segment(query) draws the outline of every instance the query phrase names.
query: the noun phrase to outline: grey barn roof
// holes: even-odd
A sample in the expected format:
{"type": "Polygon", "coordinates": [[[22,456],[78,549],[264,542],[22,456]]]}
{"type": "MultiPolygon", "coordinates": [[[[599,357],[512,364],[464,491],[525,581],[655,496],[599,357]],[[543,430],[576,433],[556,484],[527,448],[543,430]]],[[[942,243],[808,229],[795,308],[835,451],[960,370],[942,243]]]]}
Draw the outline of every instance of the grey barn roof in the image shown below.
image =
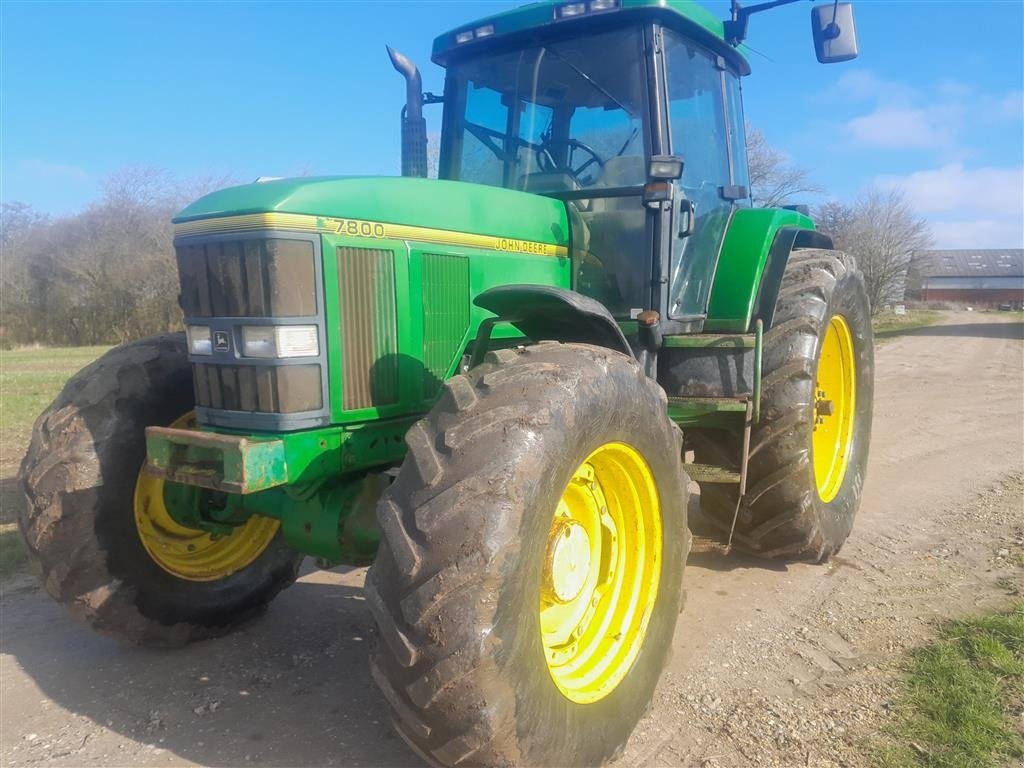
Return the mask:
{"type": "Polygon", "coordinates": [[[930,250],[917,252],[914,257],[914,271],[922,277],[972,276],[1024,276],[1024,249],[980,249],[978,250],[930,250]]]}

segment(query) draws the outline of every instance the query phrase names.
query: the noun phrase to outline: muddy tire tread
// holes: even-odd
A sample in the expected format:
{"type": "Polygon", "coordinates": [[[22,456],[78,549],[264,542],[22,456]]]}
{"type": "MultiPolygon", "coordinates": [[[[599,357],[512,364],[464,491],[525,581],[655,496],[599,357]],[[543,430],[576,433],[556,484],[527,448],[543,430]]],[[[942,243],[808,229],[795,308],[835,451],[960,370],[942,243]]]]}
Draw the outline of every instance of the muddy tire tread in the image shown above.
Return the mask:
{"type": "MultiPolygon", "coordinates": [[[[798,249],[791,254],[778,300],[775,321],[764,337],[761,423],[754,428],[751,436],[748,490],[737,519],[735,539],[739,547],[760,556],[821,562],[839,550],[847,534],[826,530],[808,495],[808,474],[812,475],[809,437],[800,437],[812,429],[813,387],[816,363],[803,352],[813,347],[829,317],[831,296],[841,282],[855,291],[863,291],[863,280],[852,258],[839,251],[819,249],[798,249]]],[[[711,430],[694,430],[687,435],[688,444],[695,449],[698,461],[720,462],[738,468],[738,435],[711,430]]],[[[719,530],[729,531],[738,493],[734,486],[705,483],[701,485],[701,507],[705,517],[719,530]]]]}
{"type": "Polygon", "coordinates": [[[96,510],[109,502],[102,495],[114,463],[105,453],[121,443],[126,421],[139,421],[157,389],[161,399],[180,400],[184,404],[182,413],[192,409],[191,378],[183,334],[163,334],[113,349],[71,377],[56,399],[34,424],[30,444],[20,469],[19,480],[26,502],[19,517],[19,529],[46,591],[78,618],[105,633],[133,643],[175,647],[199,639],[221,635],[260,612],[275,595],[294,581],[302,557],[284,552],[282,543],[275,544],[272,573],[263,573],[251,599],[225,612],[221,620],[164,623],[139,609],[135,591],[110,569],[112,554],[97,531],[96,510]]]}

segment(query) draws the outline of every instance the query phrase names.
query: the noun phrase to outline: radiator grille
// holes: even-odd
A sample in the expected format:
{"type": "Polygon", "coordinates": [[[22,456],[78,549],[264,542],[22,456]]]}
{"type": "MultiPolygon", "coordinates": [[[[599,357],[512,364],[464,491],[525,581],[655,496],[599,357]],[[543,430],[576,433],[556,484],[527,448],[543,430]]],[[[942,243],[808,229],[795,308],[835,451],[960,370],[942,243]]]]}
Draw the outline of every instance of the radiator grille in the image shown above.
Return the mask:
{"type": "Polygon", "coordinates": [[[423,306],[423,359],[424,363],[423,398],[429,400],[435,397],[455,357],[460,352],[463,339],[470,321],[469,286],[469,265],[466,257],[425,253],[422,257],[423,306]]]}
{"type": "Polygon", "coordinates": [[[181,289],[181,305],[186,317],[296,317],[317,315],[314,245],[311,241],[284,239],[236,240],[220,241],[178,246],[177,252],[181,289]]]}
{"type": "Polygon", "coordinates": [[[320,366],[316,364],[306,365],[268,366],[193,364],[193,374],[196,402],[198,406],[216,409],[247,412],[296,413],[320,409],[323,405],[320,366]]]}
{"type": "Polygon", "coordinates": [[[391,250],[347,247],[339,247],[337,251],[342,332],[343,362],[343,406],[347,410],[398,403],[399,397],[399,369],[394,254],[391,250]]]}
{"type": "Polygon", "coordinates": [[[279,235],[270,237],[247,235],[220,237],[201,242],[192,237],[176,244],[180,283],[180,303],[188,326],[204,328],[216,343],[208,353],[191,355],[197,416],[203,424],[254,429],[284,429],[311,426],[326,420],[326,358],[323,348],[323,296],[317,239],[279,235]],[[302,359],[261,359],[244,355],[243,327],[291,324],[316,325],[321,342],[321,353],[302,359]]]}

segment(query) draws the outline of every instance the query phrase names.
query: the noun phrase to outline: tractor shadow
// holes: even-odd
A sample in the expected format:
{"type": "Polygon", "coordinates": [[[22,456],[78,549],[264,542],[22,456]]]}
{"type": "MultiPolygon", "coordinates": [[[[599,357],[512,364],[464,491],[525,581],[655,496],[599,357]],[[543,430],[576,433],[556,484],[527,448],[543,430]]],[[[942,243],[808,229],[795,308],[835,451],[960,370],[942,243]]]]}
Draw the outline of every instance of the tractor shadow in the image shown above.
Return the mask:
{"type": "Polygon", "coordinates": [[[728,572],[742,570],[751,570],[785,572],[790,570],[784,561],[766,559],[747,554],[736,548],[726,554],[727,534],[709,521],[701,512],[699,493],[690,493],[688,507],[688,524],[693,537],[693,542],[687,561],[687,567],[716,572],[728,572]]]}
{"type": "MultiPolygon", "coordinates": [[[[32,681],[5,681],[5,696],[12,707],[19,698],[34,710],[41,693],[63,709],[93,721],[86,739],[100,742],[64,759],[71,765],[100,759],[127,764],[150,763],[163,749],[183,760],[210,766],[264,765],[269,766],[423,766],[392,730],[386,707],[368,672],[368,655],[374,628],[362,594],[362,571],[350,569],[322,572],[305,568],[301,580],[277,598],[265,615],[226,637],[168,651],[128,646],[100,635],[73,620],[25,577],[5,586],[2,649],[32,681]],[[112,730],[135,742],[130,751],[94,754],[110,738],[102,730],[112,730]]],[[[68,717],[46,707],[32,722],[34,731],[52,730],[52,739],[67,726],[68,717]]]]}

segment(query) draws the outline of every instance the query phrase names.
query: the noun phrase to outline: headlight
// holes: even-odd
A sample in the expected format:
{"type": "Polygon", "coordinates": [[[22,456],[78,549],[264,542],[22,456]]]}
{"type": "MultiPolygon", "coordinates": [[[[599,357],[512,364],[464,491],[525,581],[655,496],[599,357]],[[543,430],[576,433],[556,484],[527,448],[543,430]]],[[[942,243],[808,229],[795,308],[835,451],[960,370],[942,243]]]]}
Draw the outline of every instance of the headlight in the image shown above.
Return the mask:
{"type": "Polygon", "coordinates": [[[247,357],[262,358],[287,358],[319,356],[318,330],[314,325],[278,325],[276,326],[242,326],[242,355],[247,357]]]}
{"type": "Polygon", "coordinates": [[[194,355],[212,355],[211,331],[209,326],[188,326],[186,329],[187,334],[188,346],[190,353],[194,355]]]}

